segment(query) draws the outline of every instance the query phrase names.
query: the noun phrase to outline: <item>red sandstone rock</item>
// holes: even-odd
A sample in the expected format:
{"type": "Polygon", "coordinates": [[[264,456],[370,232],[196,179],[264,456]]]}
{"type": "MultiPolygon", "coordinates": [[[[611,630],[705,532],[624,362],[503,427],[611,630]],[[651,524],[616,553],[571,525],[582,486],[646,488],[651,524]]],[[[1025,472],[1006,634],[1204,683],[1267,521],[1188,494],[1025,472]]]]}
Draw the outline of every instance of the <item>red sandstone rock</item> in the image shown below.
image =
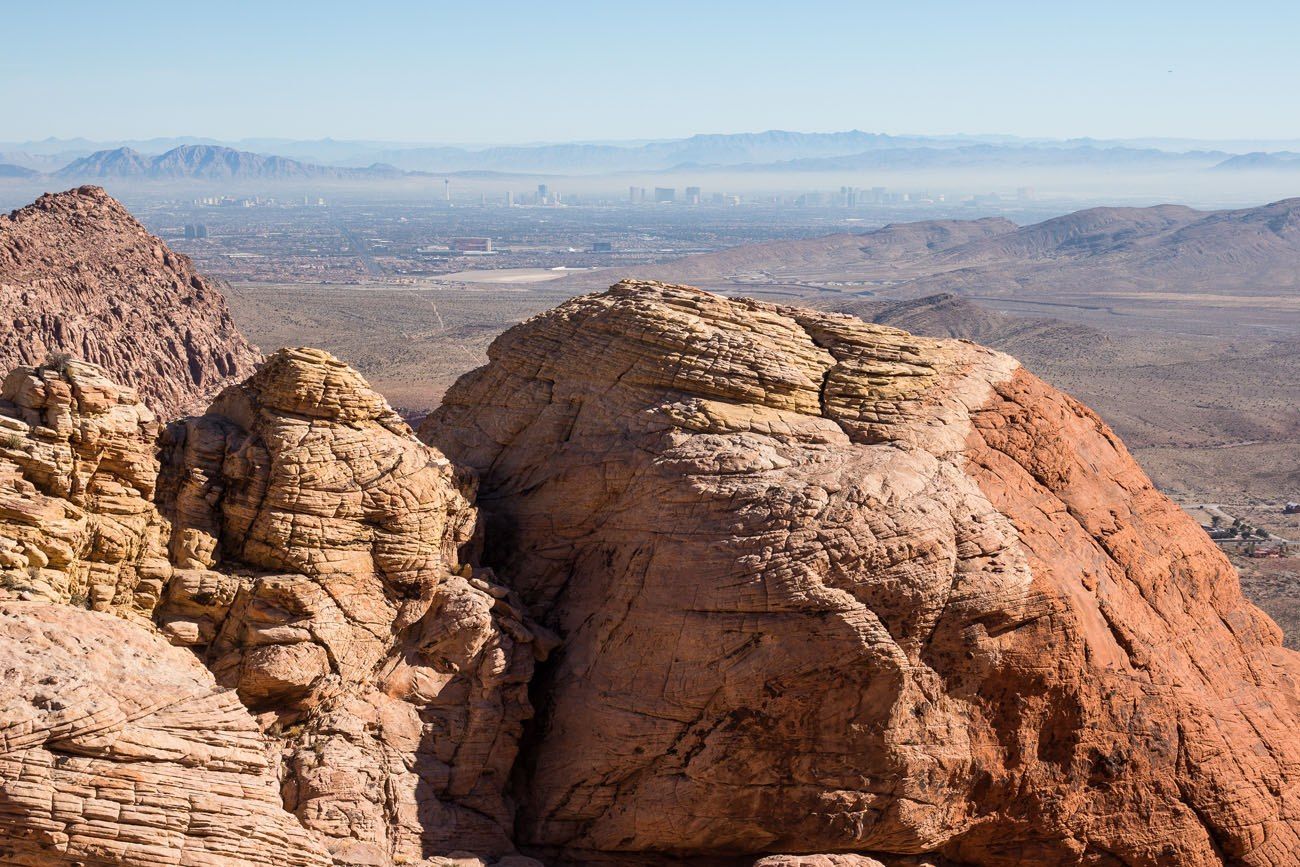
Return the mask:
{"type": "Polygon", "coordinates": [[[33,204],[0,218],[0,372],[18,365],[38,365],[53,353],[62,353],[101,366],[114,381],[136,388],[152,410],[166,417],[198,408],[221,388],[250,374],[259,354],[235,328],[219,290],[195,272],[188,258],[170,251],[161,240],[151,235],[118,203],[98,187],[86,186],[67,192],[42,196],[33,204]]]}
{"type": "Polygon", "coordinates": [[[1269,620],[1242,599],[1233,569],[1201,531],[1156,489],[1094,414],[1025,373],[1012,358],[964,342],[926,339],[845,317],[713,296],[690,288],[628,282],[529,320],[495,341],[488,365],[460,380],[421,434],[481,475],[479,505],[488,518],[485,557],[565,643],[541,678],[543,706],[521,770],[519,841],[571,861],[801,852],[845,853],[889,862],[899,855],[967,865],[1295,865],[1300,847],[1300,666],[1269,620]]]}

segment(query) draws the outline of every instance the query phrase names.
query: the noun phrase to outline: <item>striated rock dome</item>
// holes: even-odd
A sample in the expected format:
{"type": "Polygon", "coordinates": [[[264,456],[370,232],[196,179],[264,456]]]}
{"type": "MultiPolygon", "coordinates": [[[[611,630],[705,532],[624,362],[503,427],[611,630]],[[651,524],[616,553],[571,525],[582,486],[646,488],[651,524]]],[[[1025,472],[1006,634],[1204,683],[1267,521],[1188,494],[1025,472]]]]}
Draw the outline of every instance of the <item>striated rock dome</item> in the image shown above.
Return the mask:
{"type": "Polygon", "coordinates": [[[960,865],[1292,865],[1300,848],[1300,666],[1270,621],[1242,598],[1233,568],[1194,523],[1157,491],[1099,417],[1000,354],[963,341],[925,339],[849,317],[720,297],[687,287],[625,281],[604,294],[576,299],[511,329],[491,346],[488,365],[462,378],[420,430],[424,438],[480,474],[478,504],[487,519],[485,558],[564,643],[535,683],[539,714],[518,769],[518,842],[566,863],[821,852],[823,864],[926,859],[960,865]]]}

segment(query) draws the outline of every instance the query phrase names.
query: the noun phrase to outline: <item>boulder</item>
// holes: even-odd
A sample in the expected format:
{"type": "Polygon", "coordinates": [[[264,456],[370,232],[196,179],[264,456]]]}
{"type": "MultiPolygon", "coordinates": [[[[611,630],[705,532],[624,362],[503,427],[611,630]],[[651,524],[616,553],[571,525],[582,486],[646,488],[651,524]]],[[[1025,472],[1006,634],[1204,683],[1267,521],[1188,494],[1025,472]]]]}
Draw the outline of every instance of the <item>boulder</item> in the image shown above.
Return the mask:
{"type": "Polygon", "coordinates": [[[224,390],[205,414],[175,423],[165,432],[159,502],[172,521],[170,552],[178,570],[156,615],[164,634],[199,653],[223,684],[234,688],[279,745],[285,804],[307,827],[319,833],[340,865],[389,865],[464,850],[486,856],[512,853],[513,807],[504,794],[524,721],[532,713],[527,691],[535,659],[550,647],[523,615],[521,602],[487,570],[469,563],[477,524],[472,485],[437,450],[425,445],[354,370],[319,349],[277,351],[248,381],[224,390]]]}
{"type": "Polygon", "coordinates": [[[919,857],[966,865],[1171,864],[1282,867],[1300,851],[1300,666],[1269,619],[1243,599],[1234,570],[1201,530],[1154,487],[1099,417],[1022,369],[1013,358],[963,341],[927,339],[849,317],[721,297],[687,287],[630,281],[528,320],[494,341],[486,366],[462,378],[421,428],[423,438],[480,475],[478,504],[486,519],[484,562],[506,577],[532,618],[558,632],[564,644],[537,676],[538,715],[520,763],[518,843],[565,863],[817,852],[919,857]]]}

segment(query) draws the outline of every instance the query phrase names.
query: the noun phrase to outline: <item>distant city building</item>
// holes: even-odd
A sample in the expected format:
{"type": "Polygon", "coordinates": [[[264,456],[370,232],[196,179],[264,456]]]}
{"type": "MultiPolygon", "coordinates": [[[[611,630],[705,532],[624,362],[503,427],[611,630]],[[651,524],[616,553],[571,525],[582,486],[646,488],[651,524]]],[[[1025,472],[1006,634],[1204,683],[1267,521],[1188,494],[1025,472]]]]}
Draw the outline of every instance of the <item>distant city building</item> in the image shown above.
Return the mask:
{"type": "Polygon", "coordinates": [[[639,188],[631,184],[628,189],[628,197],[629,201],[634,203],[638,201],[638,190],[639,188]]]}
{"type": "Polygon", "coordinates": [[[450,179],[444,179],[444,201],[449,203],[451,201],[450,190],[450,179]]]}
{"type": "Polygon", "coordinates": [[[203,239],[208,237],[208,230],[206,224],[186,224],[184,227],[184,237],[187,239],[203,239]]]}
{"type": "Polygon", "coordinates": [[[719,206],[723,205],[725,203],[725,199],[724,194],[720,193],[713,193],[711,197],[711,204],[719,206]]]}
{"type": "Polygon", "coordinates": [[[595,253],[608,253],[613,251],[613,246],[612,242],[606,241],[597,241],[592,243],[591,251],[595,253]]]}
{"type": "Polygon", "coordinates": [[[505,207],[514,207],[514,192],[505,192],[505,207]]]}
{"type": "Polygon", "coordinates": [[[675,202],[676,198],[675,188],[670,188],[656,187],[654,190],[654,201],[658,203],[670,203],[675,202]]]}
{"type": "Polygon", "coordinates": [[[458,252],[469,252],[488,253],[492,252],[492,242],[490,238],[484,237],[464,237],[451,239],[450,245],[451,249],[458,252]]]}
{"type": "Polygon", "coordinates": [[[1017,188],[1016,194],[1019,201],[1032,201],[1035,197],[1035,191],[1033,187],[1026,186],[1017,188]]]}
{"type": "Polygon", "coordinates": [[[685,199],[688,204],[697,205],[701,203],[701,188],[697,186],[689,186],[685,188],[685,199]]]}

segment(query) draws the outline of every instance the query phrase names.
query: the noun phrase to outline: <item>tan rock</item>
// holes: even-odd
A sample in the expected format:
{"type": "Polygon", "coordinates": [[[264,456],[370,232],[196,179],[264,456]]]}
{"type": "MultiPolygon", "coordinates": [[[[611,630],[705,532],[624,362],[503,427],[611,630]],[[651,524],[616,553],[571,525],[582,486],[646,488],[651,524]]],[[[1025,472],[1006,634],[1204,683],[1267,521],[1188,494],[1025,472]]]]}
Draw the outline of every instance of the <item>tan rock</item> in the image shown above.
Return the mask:
{"type": "Polygon", "coordinates": [[[535,655],[545,652],[512,596],[491,574],[462,564],[461,552],[474,538],[476,514],[448,460],[421,442],[359,375],[333,357],[314,349],[280,350],[247,382],[224,391],[206,414],[174,424],[165,434],[161,501],[174,522],[170,551],[180,569],[158,611],[158,622],[173,641],[195,647],[223,683],[259,712],[280,743],[285,802],[306,826],[323,835],[337,863],[353,865],[407,863],[461,849],[488,855],[512,852],[513,810],[504,793],[524,719],[532,714],[526,693],[535,655]]]}
{"type": "Polygon", "coordinates": [[[691,288],[629,282],[569,303],[510,330],[492,345],[489,365],[461,379],[421,435],[482,475],[478,502],[487,519],[485,561],[507,576],[533,617],[560,632],[564,648],[543,676],[545,703],[522,767],[520,841],[573,862],[719,857],[787,852],[864,852],[884,862],[911,855],[966,865],[1160,864],[1283,867],[1300,851],[1300,666],[1263,615],[1243,600],[1230,565],[1190,520],[1155,490],[1110,431],[1092,413],[1023,372],[1012,358],[964,342],[926,339],[844,317],[714,296],[691,288]]]}
{"type": "Polygon", "coordinates": [[[0,602],[0,857],[0,862],[25,867],[83,864],[100,865],[230,867],[273,864],[288,867],[325,867],[331,863],[320,844],[281,805],[278,783],[266,758],[267,742],[233,692],[216,687],[209,672],[188,651],[170,646],[148,629],[108,615],[53,604],[0,602]]]}
{"type": "Polygon", "coordinates": [[[147,622],[172,570],[166,555],[167,526],[152,503],[159,469],[154,443],[159,428],[152,413],[133,391],[113,385],[98,367],[70,360],[56,368],[15,368],[0,388],[0,598],[31,598],[74,603],[147,622]]]}
{"type": "Polygon", "coordinates": [[[105,369],[114,380],[135,387],[153,410],[168,417],[198,407],[222,387],[251,373],[259,353],[236,330],[219,290],[195,272],[189,259],[168,249],[161,240],[151,235],[119,204],[98,187],[86,186],[62,193],[45,195],[29,206],[0,217],[0,370],[41,363],[53,354],[67,353],[105,369]]]}

